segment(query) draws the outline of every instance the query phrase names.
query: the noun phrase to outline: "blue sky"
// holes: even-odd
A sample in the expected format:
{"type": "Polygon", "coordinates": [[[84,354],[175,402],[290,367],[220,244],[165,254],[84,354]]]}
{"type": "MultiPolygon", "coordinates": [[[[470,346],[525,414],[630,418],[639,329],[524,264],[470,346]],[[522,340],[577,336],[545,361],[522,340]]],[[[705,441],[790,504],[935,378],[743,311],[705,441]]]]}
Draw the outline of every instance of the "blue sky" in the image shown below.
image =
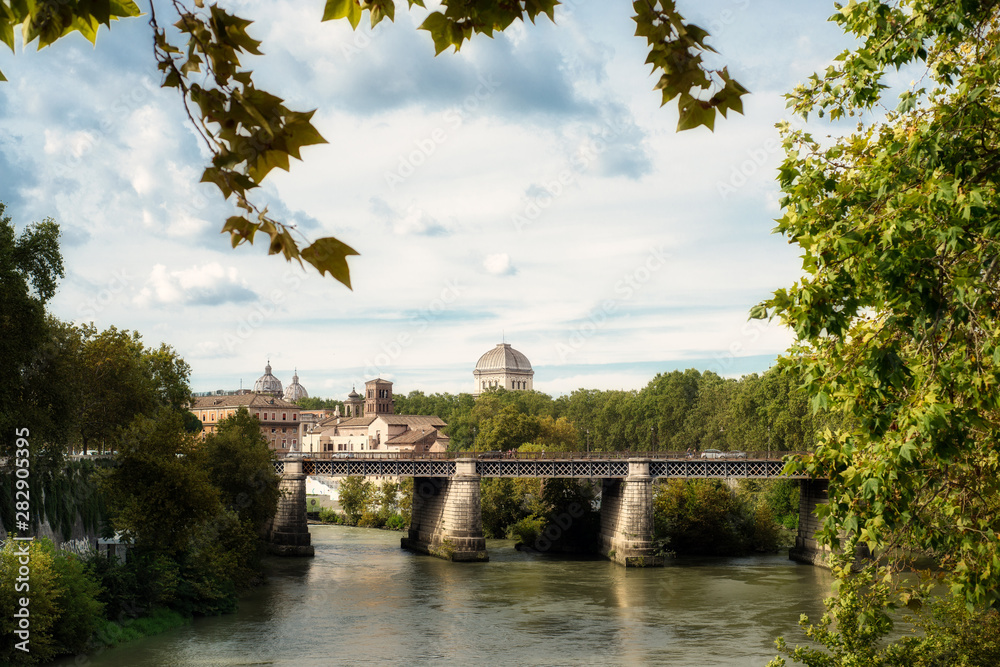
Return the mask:
{"type": "Polygon", "coordinates": [[[376,374],[392,380],[397,391],[471,391],[474,364],[503,337],[533,361],[536,389],[557,395],[578,388],[640,388],[658,372],[693,367],[731,376],[765,370],[792,340],[778,325],[746,321],[749,308],[801,274],[796,250],[770,231],[779,212],[774,174],[781,157],[774,124],[787,116],[782,95],[812,72],[825,67],[847,42],[828,18],[833,3],[732,0],[681,3],[681,12],[711,31],[720,62],[753,93],[745,99],[745,115],[718,121],[716,129],[675,133],[676,110],[659,106],[642,39],[634,37],[629,2],[573,2],[557,10],[556,25],[544,20],[436,57],[428,34],[414,30],[424,14],[400,9],[394,22],[352,32],[347,22],[321,23],[322,1],[307,2],[225,2],[248,19],[267,56],[246,61],[260,86],[286,99],[293,109],[318,109],[314,122],[330,144],[304,149],[304,161],[268,177],[262,200],[309,238],[333,234],[362,253],[351,261],[354,291],[250,247],[233,250],[219,230],[232,208],[212,187],[198,183],[207,156],[186,122],[175,91],[160,90],[146,20],[123,21],[100,33],[96,49],[77,35],[41,51],[0,52],[0,68],[11,81],[0,85],[0,197],[18,225],[51,216],[62,225],[67,276],[50,308],[62,319],[140,330],[149,345],[167,342],[190,363],[196,392],[252,383],[268,360],[286,385],[295,367],[310,394],[338,398],[376,374]]]}

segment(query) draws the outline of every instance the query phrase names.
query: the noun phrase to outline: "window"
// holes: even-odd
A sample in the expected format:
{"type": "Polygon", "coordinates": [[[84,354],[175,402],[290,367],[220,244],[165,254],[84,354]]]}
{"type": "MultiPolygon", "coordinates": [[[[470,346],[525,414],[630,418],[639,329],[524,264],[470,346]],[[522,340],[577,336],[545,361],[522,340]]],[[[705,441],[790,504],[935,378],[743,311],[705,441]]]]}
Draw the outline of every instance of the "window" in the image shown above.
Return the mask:
{"type": "Polygon", "coordinates": [[[283,413],[282,418],[283,421],[287,420],[287,413],[283,413]]]}
{"type": "Polygon", "coordinates": [[[271,433],[276,433],[276,428],[272,428],[271,431],[271,433]]]}
{"type": "Polygon", "coordinates": [[[288,442],[284,439],[282,439],[282,448],[286,448],[286,442],[288,442]]]}
{"type": "Polygon", "coordinates": [[[276,420],[276,413],[271,413],[271,418],[272,420],[276,420]]]}
{"type": "Polygon", "coordinates": [[[294,447],[297,443],[297,440],[298,439],[294,438],[292,440],[292,444],[294,447]]]}
{"type": "Polygon", "coordinates": [[[299,414],[293,413],[292,417],[293,421],[297,420],[299,414]]]}
{"type": "Polygon", "coordinates": [[[287,429],[286,428],[282,428],[281,431],[282,433],[286,433],[287,431],[287,429]]]}

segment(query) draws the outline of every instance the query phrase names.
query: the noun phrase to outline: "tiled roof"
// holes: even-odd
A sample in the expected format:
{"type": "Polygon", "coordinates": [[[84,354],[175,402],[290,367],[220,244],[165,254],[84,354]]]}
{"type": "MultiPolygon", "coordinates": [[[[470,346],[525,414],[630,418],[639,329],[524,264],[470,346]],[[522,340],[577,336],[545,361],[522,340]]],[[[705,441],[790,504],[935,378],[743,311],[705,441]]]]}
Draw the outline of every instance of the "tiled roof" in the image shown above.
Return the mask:
{"type": "MultiPolygon", "coordinates": [[[[351,427],[368,426],[375,420],[376,416],[372,415],[371,416],[343,419],[339,424],[335,424],[339,427],[351,427]]],[[[332,425],[330,422],[324,422],[323,425],[327,426],[332,425]]],[[[334,419],[334,424],[336,423],[334,419]]]]}
{"type": "Polygon", "coordinates": [[[248,407],[274,409],[289,409],[300,410],[299,406],[280,398],[255,393],[218,396],[197,397],[191,409],[223,409],[244,406],[248,407]]]}
{"type": "Polygon", "coordinates": [[[416,430],[409,430],[399,435],[389,439],[384,443],[387,445],[392,445],[413,444],[427,440],[433,441],[437,440],[438,431],[432,428],[426,431],[416,430]]]}
{"type": "Polygon", "coordinates": [[[408,415],[383,414],[379,415],[388,425],[403,425],[411,428],[420,427],[430,427],[434,428],[447,426],[447,423],[437,416],[427,415],[408,415]]]}

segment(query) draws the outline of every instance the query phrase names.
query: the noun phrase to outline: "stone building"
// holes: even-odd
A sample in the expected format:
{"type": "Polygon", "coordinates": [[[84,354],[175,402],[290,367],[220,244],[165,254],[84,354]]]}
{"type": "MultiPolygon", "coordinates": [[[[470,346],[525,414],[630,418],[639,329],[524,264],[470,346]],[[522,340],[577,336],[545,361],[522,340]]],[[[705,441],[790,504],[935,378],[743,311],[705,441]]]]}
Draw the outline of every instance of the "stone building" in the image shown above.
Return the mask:
{"type": "Polygon", "coordinates": [[[474,371],[475,385],[473,396],[477,397],[482,393],[491,389],[501,387],[511,391],[525,390],[529,391],[533,389],[533,370],[529,361],[525,355],[506,343],[501,343],[482,355],[477,363],[474,371]]]}
{"type": "Polygon", "coordinates": [[[367,381],[365,385],[366,389],[364,411],[364,415],[391,414],[394,410],[394,402],[392,396],[392,382],[379,378],[373,380],[367,381]]]}
{"type": "Polygon", "coordinates": [[[352,391],[348,394],[348,398],[344,401],[345,415],[347,417],[359,417],[363,416],[364,410],[364,404],[361,396],[357,393],[355,388],[352,387],[352,391]]]}
{"type": "Polygon", "coordinates": [[[235,414],[240,407],[246,407],[250,414],[259,420],[261,431],[271,448],[280,456],[286,455],[289,451],[298,450],[300,440],[299,427],[301,410],[297,405],[269,394],[255,393],[243,393],[230,395],[197,397],[190,409],[201,421],[203,426],[202,436],[215,432],[220,421],[235,414]]]}
{"type": "Polygon", "coordinates": [[[235,414],[240,407],[246,407],[251,415],[261,422],[261,431],[271,448],[281,457],[292,451],[298,451],[302,440],[302,422],[301,409],[291,401],[309,396],[304,387],[300,384],[296,369],[291,385],[283,390],[281,381],[272,374],[272,368],[268,360],[263,373],[255,382],[253,391],[243,390],[233,393],[219,393],[195,397],[191,410],[201,421],[203,426],[202,437],[217,430],[218,422],[235,414]]]}
{"type": "Polygon", "coordinates": [[[361,398],[353,389],[345,405],[346,416],[334,415],[320,422],[307,434],[303,436],[303,451],[313,453],[385,452],[433,452],[446,451],[450,439],[442,432],[447,423],[435,416],[407,415],[393,415],[394,404],[391,382],[378,378],[365,383],[364,413],[356,414],[361,404],[361,398]]]}
{"type": "Polygon", "coordinates": [[[262,394],[266,394],[279,397],[283,395],[282,384],[279,379],[272,374],[272,368],[268,361],[266,365],[264,374],[256,382],[254,386],[253,393],[262,394]]]}
{"type": "Polygon", "coordinates": [[[299,382],[299,378],[297,374],[297,369],[295,369],[292,379],[292,383],[284,390],[284,400],[295,402],[303,398],[308,398],[308,393],[304,387],[299,382]]]}

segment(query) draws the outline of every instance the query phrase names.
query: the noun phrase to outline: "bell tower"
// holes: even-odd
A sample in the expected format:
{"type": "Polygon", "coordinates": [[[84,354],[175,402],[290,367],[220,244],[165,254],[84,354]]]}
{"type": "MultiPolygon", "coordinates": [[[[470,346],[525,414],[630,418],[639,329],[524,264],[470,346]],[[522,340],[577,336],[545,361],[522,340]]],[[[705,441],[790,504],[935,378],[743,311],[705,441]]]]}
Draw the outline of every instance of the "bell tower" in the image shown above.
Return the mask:
{"type": "Polygon", "coordinates": [[[392,414],[394,411],[394,401],[392,395],[392,382],[377,377],[376,379],[367,381],[365,385],[365,397],[364,416],[370,416],[384,414],[392,414]]]}

